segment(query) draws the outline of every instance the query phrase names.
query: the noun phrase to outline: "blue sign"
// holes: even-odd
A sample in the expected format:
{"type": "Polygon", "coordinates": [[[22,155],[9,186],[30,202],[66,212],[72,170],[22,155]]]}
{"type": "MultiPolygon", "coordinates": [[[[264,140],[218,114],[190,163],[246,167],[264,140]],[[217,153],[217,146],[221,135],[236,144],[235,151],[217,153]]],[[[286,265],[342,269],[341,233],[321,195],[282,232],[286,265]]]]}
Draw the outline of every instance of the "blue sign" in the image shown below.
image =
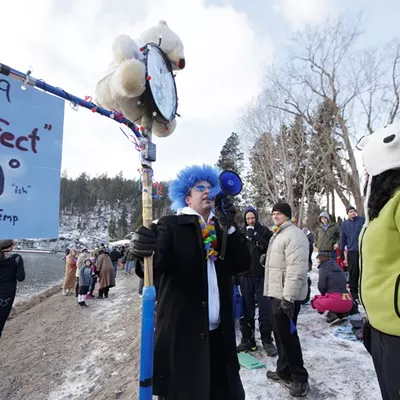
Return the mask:
{"type": "Polygon", "coordinates": [[[0,77],[0,239],[43,238],[58,238],[60,183],[60,179],[64,110],[64,101],[30,86],[25,90],[21,89],[21,82],[9,77],[0,77]]]}

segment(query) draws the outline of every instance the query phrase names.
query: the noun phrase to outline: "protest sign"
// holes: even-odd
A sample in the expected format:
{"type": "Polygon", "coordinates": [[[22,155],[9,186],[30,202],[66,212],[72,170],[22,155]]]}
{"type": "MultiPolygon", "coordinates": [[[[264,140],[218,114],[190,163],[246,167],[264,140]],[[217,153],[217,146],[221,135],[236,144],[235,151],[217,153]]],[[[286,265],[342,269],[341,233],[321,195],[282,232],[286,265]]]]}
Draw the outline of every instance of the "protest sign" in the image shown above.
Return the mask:
{"type": "Polygon", "coordinates": [[[41,238],[54,238],[58,236],[61,161],[64,111],[64,101],[32,87],[27,86],[27,90],[21,90],[21,82],[9,77],[0,77],[0,239],[41,238]]]}

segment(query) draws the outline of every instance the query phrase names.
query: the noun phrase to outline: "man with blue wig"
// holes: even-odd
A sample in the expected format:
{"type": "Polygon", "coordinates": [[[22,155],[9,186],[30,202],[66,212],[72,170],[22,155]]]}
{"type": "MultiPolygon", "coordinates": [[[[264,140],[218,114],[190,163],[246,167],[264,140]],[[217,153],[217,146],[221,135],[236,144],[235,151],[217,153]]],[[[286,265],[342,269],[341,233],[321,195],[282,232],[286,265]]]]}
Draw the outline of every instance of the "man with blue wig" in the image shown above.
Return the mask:
{"type": "Polygon", "coordinates": [[[169,196],[172,202],[171,208],[177,211],[177,215],[164,216],[150,229],[141,226],[133,236],[132,251],[139,260],[154,254],[154,277],[161,277],[158,295],[155,337],[153,393],[163,400],[244,400],[245,396],[239,373],[239,366],[236,348],[232,293],[232,275],[246,271],[250,266],[250,258],[244,238],[235,227],[234,219],[236,211],[231,200],[226,196],[217,196],[215,202],[209,198],[210,191],[219,185],[219,169],[205,165],[187,167],[178,173],[177,178],[169,185],[169,196]],[[224,259],[219,258],[223,230],[228,231],[226,253],[224,259]]]}

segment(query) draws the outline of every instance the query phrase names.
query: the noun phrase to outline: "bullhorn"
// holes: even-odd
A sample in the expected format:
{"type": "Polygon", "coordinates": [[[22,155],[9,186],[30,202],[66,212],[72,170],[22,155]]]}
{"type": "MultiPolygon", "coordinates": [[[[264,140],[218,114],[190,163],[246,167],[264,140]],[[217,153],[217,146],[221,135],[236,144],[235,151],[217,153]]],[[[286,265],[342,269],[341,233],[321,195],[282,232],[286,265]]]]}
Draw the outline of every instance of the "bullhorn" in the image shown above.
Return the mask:
{"type": "MultiPolygon", "coordinates": [[[[221,173],[219,177],[219,186],[211,190],[208,197],[212,200],[219,196],[231,195],[232,196],[238,195],[242,190],[243,185],[241,179],[238,174],[230,170],[226,170],[221,173]]],[[[219,257],[222,260],[224,260],[226,251],[228,231],[227,229],[223,229],[222,236],[222,240],[219,257]]]]}
{"type": "Polygon", "coordinates": [[[212,200],[219,196],[230,195],[234,196],[239,194],[242,190],[243,185],[240,176],[234,172],[230,170],[226,170],[221,173],[219,177],[219,185],[210,191],[209,198],[212,200]]]}

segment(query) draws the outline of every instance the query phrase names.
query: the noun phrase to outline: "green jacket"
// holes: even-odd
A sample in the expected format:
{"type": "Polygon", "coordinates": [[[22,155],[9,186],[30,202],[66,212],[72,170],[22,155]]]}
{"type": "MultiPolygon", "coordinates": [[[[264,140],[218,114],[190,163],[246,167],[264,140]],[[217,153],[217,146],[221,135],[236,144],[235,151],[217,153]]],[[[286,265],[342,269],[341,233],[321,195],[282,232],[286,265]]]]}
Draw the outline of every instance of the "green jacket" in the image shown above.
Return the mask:
{"type": "Polygon", "coordinates": [[[324,230],[322,223],[317,229],[315,235],[315,247],[320,251],[333,251],[334,244],[339,244],[340,240],[340,230],[338,225],[334,223],[330,222],[326,230],[324,230]]]}
{"type": "Polygon", "coordinates": [[[385,204],[378,217],[371,221],[368,226],[361,231],[359,243],[360,253],[360,299],[366,311],[367,316],[372,326],[381,332],[400,337],[400,190],[385,204]]]}

